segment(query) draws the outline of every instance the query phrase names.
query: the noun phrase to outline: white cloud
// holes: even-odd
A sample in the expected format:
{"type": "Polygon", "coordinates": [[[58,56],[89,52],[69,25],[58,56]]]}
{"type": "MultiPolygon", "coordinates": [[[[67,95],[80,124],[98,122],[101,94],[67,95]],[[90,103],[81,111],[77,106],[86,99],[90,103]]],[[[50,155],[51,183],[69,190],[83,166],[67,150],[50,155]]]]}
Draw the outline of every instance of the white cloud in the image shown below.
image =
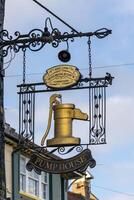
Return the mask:
{"type": "Polygon", "coordinates": [[[134,125],[133,121],[134,105],[133,107],[134,97],[116,96],[112,98],[110,98],[108,99],[107,104],[107,125],[108,139],[108,143],[116,145],[124,145],[125,143],[129,144],[130,142],[131,144],[134,139],[134,133],[133,135],[134,125]]]}

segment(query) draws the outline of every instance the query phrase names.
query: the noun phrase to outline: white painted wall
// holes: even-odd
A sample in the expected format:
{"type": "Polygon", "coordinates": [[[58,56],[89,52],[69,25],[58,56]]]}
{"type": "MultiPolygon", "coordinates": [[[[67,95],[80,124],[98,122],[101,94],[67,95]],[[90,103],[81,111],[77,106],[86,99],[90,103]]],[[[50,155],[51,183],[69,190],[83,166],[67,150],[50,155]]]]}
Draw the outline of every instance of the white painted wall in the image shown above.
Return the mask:
{"type": "Polygon", "coordinates": [[[7,193],[7,197],[11,197],[12,195],[12,157],[13,147],[11,145],[7,144],[5,146],[5,162],[6,168],[5,166],[6,178],[6,185],[7,193]]]}

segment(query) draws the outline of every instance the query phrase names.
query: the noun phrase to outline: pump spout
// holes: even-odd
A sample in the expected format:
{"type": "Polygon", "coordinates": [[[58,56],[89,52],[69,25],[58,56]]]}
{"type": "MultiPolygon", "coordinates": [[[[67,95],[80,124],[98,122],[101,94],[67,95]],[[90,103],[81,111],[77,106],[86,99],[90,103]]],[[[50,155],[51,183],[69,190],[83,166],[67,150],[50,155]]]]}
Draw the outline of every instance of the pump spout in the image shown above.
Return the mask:
{"type": "Polygon", "coordinates": [[[88,120],[88,116],[85,112],[84,114],[80,109],[75,108],[74,111],[73,119],[83,120],[87,121],[88,120]]]}

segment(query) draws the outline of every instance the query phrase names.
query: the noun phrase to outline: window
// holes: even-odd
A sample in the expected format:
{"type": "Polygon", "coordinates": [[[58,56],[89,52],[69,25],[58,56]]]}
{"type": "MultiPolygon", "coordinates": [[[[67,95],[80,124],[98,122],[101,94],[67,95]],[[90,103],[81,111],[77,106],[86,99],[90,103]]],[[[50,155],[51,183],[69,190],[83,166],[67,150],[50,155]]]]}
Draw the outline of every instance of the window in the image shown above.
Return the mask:
{"type": "Polygon", "coordinates": [[[32,170],[31,172],[28,172],[28,185],[29,183],[28,187],[29,193],[33,194],[37,196],[39,196],[39,175],[34,172],[36,171],[32,170]]]}
{"type": "Polygon", "coordinates": [[[25,158],[21,157],[20,162],[20,190],[25,192],[26,190],[26,167],[25,169],[26,162],[25,158]]]}
{"type": "Polygon", "coordinates": [[[46,199],[47,195],[46,193],[47,189],[47,183],[46,185],[47,181],[47,173],[43,172],[42,173],[41,180],[42,184],[41,182],[42,192],[42,199],[46,199]]]}
{"type": "Polygon", "coordinates": [[[30,172],[26,170],[26,163],[28,162],[28,158],[24,157],[25,156],[20,156],[20,191],[28,193],[36,196],[42,199],[43,200],[48,200],[48,174],[44,172],[41,173],[41,175],[39,175],[33,170],[30,172]]]}

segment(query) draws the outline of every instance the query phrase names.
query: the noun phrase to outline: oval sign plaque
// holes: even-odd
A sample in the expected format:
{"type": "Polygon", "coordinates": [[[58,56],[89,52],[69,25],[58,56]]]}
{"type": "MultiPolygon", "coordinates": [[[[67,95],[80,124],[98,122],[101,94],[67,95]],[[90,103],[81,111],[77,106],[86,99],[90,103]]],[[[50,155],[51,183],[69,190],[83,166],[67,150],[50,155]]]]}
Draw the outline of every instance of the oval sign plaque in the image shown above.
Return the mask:
{"type": "Polygon", "coordinates": [[[67,65],[59,65],[48,69],[44,75],[43,78],[44,83],[49,87],[52,88],[57,88],[55,89],[64,88],[70,87],[76,85],[77,85],[77,84],[80,79],[81,75],[79,71],[75,66],[67,65]]]}

